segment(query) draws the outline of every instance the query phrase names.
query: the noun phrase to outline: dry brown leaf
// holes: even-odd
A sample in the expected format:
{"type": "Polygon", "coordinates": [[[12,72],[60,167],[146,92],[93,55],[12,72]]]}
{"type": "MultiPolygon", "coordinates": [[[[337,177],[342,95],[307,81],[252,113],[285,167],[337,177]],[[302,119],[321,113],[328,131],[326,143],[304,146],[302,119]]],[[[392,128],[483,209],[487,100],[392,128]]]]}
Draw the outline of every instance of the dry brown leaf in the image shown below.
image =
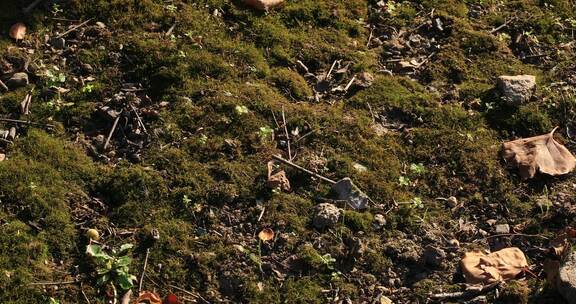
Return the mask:
{"type": "Polygon", "coordinates": [[[161,300],[160,296],[155,293],[147,291],[144,291],[140,293],[138,298],[132,303],[137,304],[162,304],[162,300],[161,300]]]}
{"type": "Polygon", "coordinates": [[[274,237],[274,232],[273,230],[269,228],[264,228],[258,235],[259,239],[263,241],[269,241],[273,239],[274,237]]]}
{"type": "Polygon", "coordinates": [[[24,39],[26,32],[26,27],[23,23],[19,22],[18,22],[11,27],[9,33],[10,37],[16,40],[20,40],[24,39]]]}
{"type": "Polygon", "coordinates": [[[534,177],[537,171],[554,176],[568,173],[572,171],[576,165],[576,161],[574,157],[567,148],[554,140],[553,135],[556,128],[547,134],[503,143],[503,156],[506,161],[518,167],[522,178],[525,179],[534,177]]]}
{"type": "Polygon", "coordinates": [[[288,192],[292,190],[291,189],[290,183],[288,179],[284,170],[275,170],[274,165],[274,161],[271,161],[267,163],[268,169],[268,179],[267,183],[269,187],[274,188],[279,188],[284,191],[288,192]]]}
{"type": "Polygon", "coordinates": [[[525,269],[528,265],[525,255],[521,250],[515,247],[510,247],[492,253],[486,254],[477,251],[465,253],[461,261],[461,268],[467,283],[473,284],[486,283],[509,280],[514,278],[525,269]]]}
{"type": "Polygon", "coordinates": [[[549,245],[550,257],[545,259],[543,265],[543,269],[546,274],[548,283],[554,288],[556,287],[558,280],[560,264],[570,252],[570,250],[565,250],[571,248],[572,239],[576,238],[576,229],[570,227],[566,227],[563,231],[556,236],[553,240],[551,240],[549,245]]]}
{"type": "Polygon", "coordinates": [[[259,10],[263,10],[267,11],[271,8],[279,5],[285,1],[283,0],[244,0],[244,3],[247,5],[259,10]]]}

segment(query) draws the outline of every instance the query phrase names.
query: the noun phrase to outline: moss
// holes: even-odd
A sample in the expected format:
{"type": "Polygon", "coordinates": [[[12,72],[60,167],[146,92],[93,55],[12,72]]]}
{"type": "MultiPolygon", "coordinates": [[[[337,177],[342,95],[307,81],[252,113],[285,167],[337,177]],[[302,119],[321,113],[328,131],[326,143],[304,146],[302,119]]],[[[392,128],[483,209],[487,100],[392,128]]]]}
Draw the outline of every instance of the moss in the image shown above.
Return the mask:
{"type": "Polygon", "coordinates": [[[272,76],[271,80],[275,83],[277,87],[287,95],[292,97],[298,100],[305,100],[310,98],[313,93],[304,78],[299,74],[289,69],[284,68],[274,70],[272,76]]]}
{"type": "Polygon", "coordinates": [[[299,259],[303,262],[307,269],[310,269],[318,271],[321,270],[326,270],[326,265],[320,253],[310,244],[302,244],[297,250],[297,255],[299,259]]]}
{"type": "Polygon", "coordinates": [[[322,293],[322,289],[312,278],[306,277],[297,279],[295,278],[291,278],[286,281],[281,291],[282,293],[282,301],[297,304],[319,304],[324,302],[324,297],[322,293]]]}
{"type": "Polygon", "coordinates": [[[511,281],[506,284],[501,292],[497,303],[507,303],[511,304],[513,303],[524,304],[528,303],[528,301],[531,291],[526,282],[520,281],[511,281]]]}
{"type": "Polygon", "coordinates": [[[370,230],[372,225],[373,217],[372,213],[366,212],[359,212],[348,210],[346,210],[343,216],[344,220],[344,224],[354,231],[362,231],[366,232],[370,230]]]}

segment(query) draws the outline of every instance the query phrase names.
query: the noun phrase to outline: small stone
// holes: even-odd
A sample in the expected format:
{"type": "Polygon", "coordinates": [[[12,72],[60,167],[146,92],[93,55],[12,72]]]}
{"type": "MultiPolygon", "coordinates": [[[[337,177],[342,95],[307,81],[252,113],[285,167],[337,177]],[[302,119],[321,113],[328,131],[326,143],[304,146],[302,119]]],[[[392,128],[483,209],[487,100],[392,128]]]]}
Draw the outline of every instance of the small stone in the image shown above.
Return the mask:
{"type": "Polygon", "coordinates": [[[511,104],[518,105],[527,101],[531,98],[534,91],[536,87],[536,77],[532,75],[518,75],[514,76],[501,76],[498,78],[497,85],[502,95],[502,99],[511,104]]]}
{"type": "Polygon", "coordinates": [[[358,172],[363,173],[361,172],[366,172],[368,170],[367,167],[359,163],[354,163],[353,166],[358,172]]]}
{"type": "Polygon", "coordinates": [[[20,72],[21,73],[17,73],[13,74],[11,78],[7,81],[6,80],[6,84],[8,87],[13,89],[26,86],[29,82],[28,76],[26,73],[20,72]]]}
{"type": "Polygon", "coordinates": [[[430,265],[428,266],[438,267],[442,266],[443,261],[446,259],[446,252],[442,249],[431,245],[427,245],[425,249],[423,255],[424,260],[425,264],[430,265]]]}
{"type": "Polygon", "coordinates": [[[456,248],[460,247],[460,242],[456,239],[450,239],[452,240],[448,240],[450,241],[448,242],[451,247],[455,247],[456,248]]]}
{"type": "Polygon", "coordinates": [[[84,75],[92,73],[94,71],[93,67],[89,64],[85,63],[82,63],[80,66],[81,73],[85,74],[84,75]]]}
{"type": "Polygon", "coordinates": [[[331,190],[337,200],[342,200],[347,201],[350,206],[355,209],[365,209],[367,206],[369,200],[368,196],[361,191],[352,181],[351,179],[346,177],[340,180],[332,186],[331,190]]]}
{"type": "Polygon", "coordinates": [[[496,234],[506,234],[510,233],[510,226],[507,224],[499,224],[495,226],[495,230],[496,234]]]}
{"type": "Polygon", "coordinates": [[[557,281],[557,288],[559,293],[566,299],[568,304],[576,304],[576,252],[572,251],[561,264],[559,270],[557,281]]]}
{"type": "Polygon", "coordinates": [[[66,46],[66,42],[64,38],[53,38],[50,40],[50,44],[56,49],[64,49],[66,46]]]}
{"type": "Polygon", "coordinates": [[[16,129],[15,127],[11,127],[9,131],[7,139],[8,138],[10,140],[14,140],[16,137],[16,129]]]}
{"type": "Polygon", "coordinates": [[[385,217],[381,214],[376,214],[373,219],[373,223],[372,224],[374,228],[374,229],[378,230],[383,228],[386,224],[387,223],[385,217]]]}
{"type": "Polygon", "coordinates": [[[151,230],[151,236],[154,241],[158,241],[160,239],[160,235],[158,229],[154,228],[152,229],[151,230]]]}
{"type": "Polygon", "coordinates": [[[361,72],[357,77],[356,84],[361,87],[366,88],[372,86],[375,80],[374,76],[370,73],[366,72],[361,72]]]}
{"type": "Polygon", "coordinates": [[[106,26],[103,22],[99,21],[98,20],[95,24],[100,28],[104,29],[105,27],[106,29],[106,26]]]}
{"type": "Polygon", "coordinates": [[[456,207],[458,205],[458,201],[456,197],[452,196],[450,196],[447,200],[447,204],[452,208],[456,207]]]}
{"type": "Polygon", "coordinates": [[[340,214],[340,209],[334,205],[329,203],[320,203],[315,208],[316,212],[313,220],[313,224],[316,228],[321,229],[334,226],[338,221],[340,214]]]}

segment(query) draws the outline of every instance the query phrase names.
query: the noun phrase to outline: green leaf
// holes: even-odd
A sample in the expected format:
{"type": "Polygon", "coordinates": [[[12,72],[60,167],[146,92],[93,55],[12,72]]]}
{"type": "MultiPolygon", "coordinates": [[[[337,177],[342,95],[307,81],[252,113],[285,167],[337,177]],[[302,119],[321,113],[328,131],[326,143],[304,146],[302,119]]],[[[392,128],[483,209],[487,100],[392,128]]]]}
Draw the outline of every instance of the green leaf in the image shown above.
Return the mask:
{"type": "Polygon", "coordinates": [[[109,274],[105,274],[99,277],[98,278],[96,283],[99,285],[103,285],[109,281],[110,280],[110,276],[109,274]]]}
{"type": "Polygon", "coordinates": [[[51,297],[49,299],[49,304],[58,304],[62,303],[60,301],[55,299],[51,297]]]}
{"type": "Polygon", "coordinates": [[[115,264],[117,266],[115,267],[120,267],[127,266],[132,262],[132,258],[128,256],[123,256],[119,258],[118,258],[115,264]]]}
{"type": "Polygon", "coordinates": [[[134,246],[133,244],[127,243],[129,244],[125,244],[121,245],[121,246],[118,253],[120,254],[125,252],[133,248],[134,246]]]}
{"type": "Polygon", "coordinates": [[[133,287],[133,281],[137,279],[136,278],[135,276],[124,273],[118,275],[117,280],[116,280],[121,289],[125,290],[129,289],[133,287]]]}
{"type": "Polygon", "coordinates": [[[90,256],[100,260],[107,260],[111,259],[111,257],[103,251],[102,247],[100,245],[92,244],[87,246],[86,253],[87,254],[90,256]]]}

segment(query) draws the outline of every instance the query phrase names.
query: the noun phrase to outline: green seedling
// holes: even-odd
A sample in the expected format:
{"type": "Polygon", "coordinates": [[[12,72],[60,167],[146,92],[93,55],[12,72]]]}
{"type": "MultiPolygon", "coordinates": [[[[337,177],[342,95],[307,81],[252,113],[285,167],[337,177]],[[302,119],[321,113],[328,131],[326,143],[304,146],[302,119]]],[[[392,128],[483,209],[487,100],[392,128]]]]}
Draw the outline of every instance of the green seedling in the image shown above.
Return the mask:
{"type": "Polygon", "coordinates": [[[86,249],[86,254],[93,259],[92,260],[96,269],[97,277],[97,284],[102,286],[110,283],[114,289],[118,286],[123,290],[127,290],[133,287],[136,277],[130,273],[129,265],[131,264],[132,259],[128,252],[133,248],[133,244],[124,244],[117,250],[112,250],[111,254],[106,253],[100,245],[94,244],[89,244],[86,249]]]}

